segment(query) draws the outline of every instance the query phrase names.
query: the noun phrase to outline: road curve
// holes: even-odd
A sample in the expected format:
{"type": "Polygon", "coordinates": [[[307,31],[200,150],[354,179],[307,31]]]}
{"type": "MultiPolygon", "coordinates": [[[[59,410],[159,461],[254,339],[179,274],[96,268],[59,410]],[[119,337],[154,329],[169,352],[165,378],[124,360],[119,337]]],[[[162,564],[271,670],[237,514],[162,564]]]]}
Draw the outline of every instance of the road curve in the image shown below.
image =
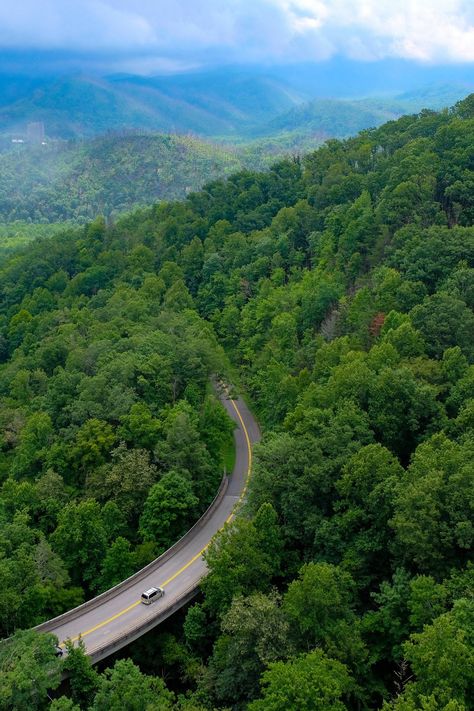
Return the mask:
{"type": "Polygon", "coordinates": [[[174,546],[144,569],[108,591],[74,609],[38,626],[36,630],[54,633],[62,645],[67,638],[76,641],[82,636],[88,655],[96,662],[106,657],[153,628],[194,597],[197,592],[200,581],[206,575],[206,566],[202,555],[215,533],[234,516],[236,508],[245,495],[252,465],[252,445],[259,440],[259,429],[256,421],[242,399],[228,399],[223,392],[219,398],[236,425],[234,434],[236,451],[235,465],[232,474],[222,482],[216,498],[208,510],[192,529],[174,546]],[[165,590],[165,596],[148,607],[140,603],[140,594],[151,586],[162,586],[165,590]]]}

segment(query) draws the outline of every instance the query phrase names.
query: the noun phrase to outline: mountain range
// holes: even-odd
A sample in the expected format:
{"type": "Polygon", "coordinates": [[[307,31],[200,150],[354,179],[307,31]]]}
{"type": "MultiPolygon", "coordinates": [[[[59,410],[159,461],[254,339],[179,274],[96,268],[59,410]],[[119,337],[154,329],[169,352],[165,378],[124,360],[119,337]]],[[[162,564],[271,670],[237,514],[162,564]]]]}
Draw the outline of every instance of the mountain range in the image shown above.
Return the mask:
{"type": "Polygon", "coordinates": [[[216,73],[171,77],[156,77],[116,76],[105,79],[83,76],[60,77],[35,86],[30,92],[15,101],[0,106],[0,133],[21,133],[28,122],[43,121],[49,136],[63,138],[91,136],[111,130],[134,129],[158,131],[166,133],[195,133],[201,135],[231,134],[256,125],[302,102],[307,97],[281,82],[266,76],[253,77],[237,74],[230,77],[216,73]]]}
{"type": "Polygon", "coordinates": [[[390,120],[396,119],[403,115],[417,113],[423,109],[438,110],[455,104],[463,96],[465,89],[461,84],[436,84],[390,97],[370,97],[362,99],[343,99],[317,98],[311,101],[301,103],[278,115],[264,125],[259,127],[252,133],[256,136],[278,136],[293,133],[295,142],[298,143],[298,136],[310,136],[324,140],[330,138],[345,138],[365,129],[378,126],[390,120]]]}
{"type": "Polygon", "coordinates": [[[117,75],[106,78],[81,76],[19,77],[0,76],[0,222],[42,223],[69,220],[83,223],[100,213],[110,217],[145,203],[181,198],[212,180],[242,169],[262,170],[289,153],[301,154],[313,150],[329,138],[344,138],[409,113],[417,113],[423,108],[436,109],[454,104],[469,90],[469,82],[438,82],[402,92],[369,97],[323,96],[318,94],[329,89],[322,75],[313,75],[307,67],[300,72],[224,70],[155,77],[117,75]],[[28,137],[27,127],[29,122],[43,122],[45,129],[44,145],[40,145],[42,136],[28,137]]]}
{"type": "Polygon", "coordinates": [[[313,76],[309,70],[299,72],[234,70],[222,70],[150,77],[127,75],[116,75],[104,78],[79,75],[38,78],[0,76],[0,134],[4,136],[24,135],[28,122],[44,122],[47,136],[62,139],[81,138],[124,129],[183,134],[189,133],[209,137],[223,137],[227,140],[241,140],[295,131],[327,137],[345,137],[363,129],[423,108],[437,109],[454,103],[468,94],[474,86],[474,80],[437,82],[402,92],[392,92],[363,98],[344,96],[336,85],[333,94],[317,74],[313,76]]]}

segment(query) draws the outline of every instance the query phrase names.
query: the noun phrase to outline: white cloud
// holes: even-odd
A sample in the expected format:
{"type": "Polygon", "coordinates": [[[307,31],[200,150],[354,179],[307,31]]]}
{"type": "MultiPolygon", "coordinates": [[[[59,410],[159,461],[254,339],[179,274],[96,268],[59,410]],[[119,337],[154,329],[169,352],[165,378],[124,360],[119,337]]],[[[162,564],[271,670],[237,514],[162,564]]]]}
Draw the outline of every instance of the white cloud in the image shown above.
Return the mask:
{"type": "Polygon", "coordinates": [[[151,56],[182,57],[203,59],[204,51],[218,53],[223,58],[250,60],[319,59],[338,54],[360,59],[399,57],[428,62],[474,62],[474,0],[41,0],[2,0],[0,7],[0,48],[71,50],[89,52],[147,53],[151,56]]]}
{"type": "MultiPolygon", "coordinates": [[[[400,57],[425,61],[452,61],[469,62],[474,61],[474,3],[469,0],[327,0],[323,3],[318,0],[277,0],[280,5],[286,6],[290,17],[293,12],[304,13],[307,20],[314,19],[318,24],[318,29],[331,43],[335,51],[349,54],[358,58],[370,58],[400,57]]],[[[308,22],[307,31],[301,23],[300,31],[312,32],[308,22]]]]}

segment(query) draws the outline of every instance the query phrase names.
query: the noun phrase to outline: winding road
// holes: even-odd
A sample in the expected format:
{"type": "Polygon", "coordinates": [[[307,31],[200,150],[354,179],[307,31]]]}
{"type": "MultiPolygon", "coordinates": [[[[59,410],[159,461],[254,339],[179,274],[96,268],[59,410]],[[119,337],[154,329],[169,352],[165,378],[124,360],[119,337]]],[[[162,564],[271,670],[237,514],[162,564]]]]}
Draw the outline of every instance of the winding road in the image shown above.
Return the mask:
{"type": "Polygon", "coordinates": [[[38,626],[37,630],[55,634],[63,647],[66,639],[76,641],[81,637],[93,662],[101,660],[147,632],[188,602],[197,594],[200,581],[206,574],[206,565],[202,556],[213,536],[235,515],[236,509],[245,496],[252,465],[252,445],[259,440],[259,429],[256,421],[242,399],[229,399],[223,391],[219,398],[236,425],[234,434],[236,451],[235,465],[231,475],[223,479],[217,496],[207,511],[186,535],[164,554],[140,571],[118,585],[84,604],[38,626]],[[152,586],[165,588],[165,596],[148,606],[140,603],[140,594],[152,586]]]}

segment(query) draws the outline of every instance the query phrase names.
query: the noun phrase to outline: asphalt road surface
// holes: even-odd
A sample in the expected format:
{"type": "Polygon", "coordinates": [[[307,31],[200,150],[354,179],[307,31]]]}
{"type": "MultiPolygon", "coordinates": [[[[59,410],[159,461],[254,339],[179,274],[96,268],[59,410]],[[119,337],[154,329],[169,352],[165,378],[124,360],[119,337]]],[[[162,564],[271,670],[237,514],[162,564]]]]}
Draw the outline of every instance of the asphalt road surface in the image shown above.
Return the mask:
{"type": "Polygon", "coordinates": [[[62,647],[66,638],[76,642],[81,635],[87,651],[96,661],[108,655],[150,629],[188,601],[206,573],[206,566],[202,555],[215,533],[233,517],[235,508],[244,497],[251,472],[253,443],[259,440],[258,425],[242,399],[230,400],[223,395],[221,400],[228,413],[236,424],[235,435],[236,455],[235,466],[222,499],[207,520],[190,533],[183,546],[170,556],[147,567],[147,574],[131,584],[131,580],[114,588],[114,594],[105,593],[92,604],[90,602],[40,626],[40,630],[55,633],[62,647]],[[141,593],[149,587],[163,587],[166,595],[149,605],[143,605],[140,600],[141,593]]]}

